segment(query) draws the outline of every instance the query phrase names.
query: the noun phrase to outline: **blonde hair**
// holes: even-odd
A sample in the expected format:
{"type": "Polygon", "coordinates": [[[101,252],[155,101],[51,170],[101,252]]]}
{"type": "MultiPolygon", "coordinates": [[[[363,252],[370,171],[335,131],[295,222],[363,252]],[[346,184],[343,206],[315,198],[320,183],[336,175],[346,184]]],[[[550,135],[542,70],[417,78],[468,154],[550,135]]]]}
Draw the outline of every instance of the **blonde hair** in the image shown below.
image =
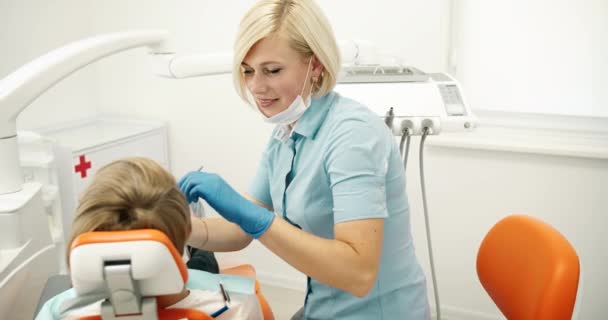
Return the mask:
{"type": "Polygon", "coordinates": [[[178,251],[182,253],[191,229],[190,213],[188,203],[179,189],[173,176],[153,160],[137,157],[115,161],[101,168],[96,174],[88,188],[82,194],[72,226],[70,240],[68,244],[67,253],[68,267],[71,243],[80,234],[93,231],[111,231],[141,229],[156,229],[166,234],[173,243],[178,251]]]}
{"type": "Polygon", "coordinates": [[[233,78],[236,91],[245,102],[251,103],[248,99],[245,81],[241,65],[249,50],[261,39],[278,34],[285,36],[289,40],[290,46],[304,57],[316,56],[324,67],[324,71],[315,84],[314,91],[314,96],[324,96],[334,88],[340,67],[340,53],[331,26],[319,6],[313,0],[262,0],[255,4],[242,18],[234,47],[233,78]]]}

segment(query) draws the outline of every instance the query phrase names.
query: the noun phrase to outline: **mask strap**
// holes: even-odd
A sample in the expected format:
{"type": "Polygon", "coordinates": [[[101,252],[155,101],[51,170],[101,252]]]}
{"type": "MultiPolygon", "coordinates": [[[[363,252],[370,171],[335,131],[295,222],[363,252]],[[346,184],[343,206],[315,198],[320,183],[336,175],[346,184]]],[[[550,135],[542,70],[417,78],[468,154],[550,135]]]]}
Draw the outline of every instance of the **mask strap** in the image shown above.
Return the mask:
{"type": "MultiPolygon", "coordinates": [[[[307,82],[311,64],[313,56],[310,57],[309,63],[307,67],[307,72],[304,81],[300,96],[302,96],[303,92],[304,92],[305,86],[307,82]]],[[[312,84],[311,87],[310,93],[312,93],[312,84]]]]}

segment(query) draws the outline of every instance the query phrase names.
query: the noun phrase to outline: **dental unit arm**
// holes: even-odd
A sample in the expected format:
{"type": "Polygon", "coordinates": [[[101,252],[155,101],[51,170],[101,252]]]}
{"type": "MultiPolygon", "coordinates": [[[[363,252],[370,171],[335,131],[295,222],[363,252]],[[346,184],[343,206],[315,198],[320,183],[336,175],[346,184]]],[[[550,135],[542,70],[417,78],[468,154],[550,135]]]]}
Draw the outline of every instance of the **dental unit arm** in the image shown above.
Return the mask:
{"type": "MultiPolygon", "coordinates": [[[[164,52],[156,52],[150,55],[151,61],[151,66],[155,74],[162,77],[178,79],[201,76],[231,73],[233,64],[233,55],[229,52],[225,52],[182,54],[178,54],[168,51],[164,52]]],[[[367,70],[371,68],[376,68],[377,64],[380,60],[386,60],[376,53],[375,45],[369,41],[348,39],[340,41],[338,45],[344,65],[342,65],[350,70],[367,70]]],[[[400,67],[398,64],[394,63],[383,64],[383,67],[392,69],[400,67]]]]}
{"type": "Polygon", "coordinates": [[[27,64],[0,81],[0,153],[2,157],[0,161],[0,195],[16,192],[22,188],[23,181],[19,167],[16,132],[16,119],[21,112],[40,95],[63,79],[79,69],[104,57],[130,49],[143,46],[148,46],[151,59],[151,67],[154,73],[160,76],[171,78],[184,78],[231,73],[232,58],[230,54],[219,53],[207,54],[175,54],[171,49],[167,31],[147,30],[115,33],[97,36],[72,43],[50,52],[27,64]]]}
{"type": "Polygon", "coordinates": [[[104,35],[87,39],[70,44],[50,52],[25,65],[0,81],[0,154],[2,154],[0,161],[0,195],[16,192],[21,190],[23,184],[18,155],[16,129],[16,119],[21,112],[40,95],[66,77],[85,66],[104,57],[126,50],[141,46],[150,46],[152,50],[158,51],[163,49],[159,46],[168,34],[163,31],[137,31],[104,35]]]}

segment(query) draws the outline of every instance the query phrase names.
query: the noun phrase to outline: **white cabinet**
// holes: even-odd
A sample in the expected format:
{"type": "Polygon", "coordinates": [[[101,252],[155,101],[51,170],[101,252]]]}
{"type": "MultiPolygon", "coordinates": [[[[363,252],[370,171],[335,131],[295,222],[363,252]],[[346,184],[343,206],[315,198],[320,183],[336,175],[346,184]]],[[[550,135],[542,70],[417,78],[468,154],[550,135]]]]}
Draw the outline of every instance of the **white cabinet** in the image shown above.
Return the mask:
{"type": "MultiPolygon", "coordinates": [[[[169,170],[167,126],[161,122],[123,119],[104,117],[86,120],[53,128],[47,128],[36,131],[42,136],[45,143],[20,142],[20,155],[25,179],[41,182],[45,191],[43,195],[52,233],[56,243],[62,248],[70,234],[71,224],[78,202],[78,198],[91,181],[97,170],[115,160],[122,158],[136,156],[146,157],[154,160],[169,170]],[[52,151],[48,150],[48,144],[52,145],[52,151]]],[[[65,251],[60,250],[61,262],[65,251]]]]}
{"type": "Polygon", "coordinates": [[[154,160],[169,170],[169,165],[166,126],[159,122],[145,122],[141,121],[110,119],[106,118],[92,121],[83,125],[56,130],[43,132],[43,135],[56,141],[62,147],[70,149],[70,164],[63,166],[69,167],[70,175],[73,186],[73,200],[76,201],[81,192],[86,188],[97,171],[106,164],[121,158],[135,156],[143,156],[154,160]]]}

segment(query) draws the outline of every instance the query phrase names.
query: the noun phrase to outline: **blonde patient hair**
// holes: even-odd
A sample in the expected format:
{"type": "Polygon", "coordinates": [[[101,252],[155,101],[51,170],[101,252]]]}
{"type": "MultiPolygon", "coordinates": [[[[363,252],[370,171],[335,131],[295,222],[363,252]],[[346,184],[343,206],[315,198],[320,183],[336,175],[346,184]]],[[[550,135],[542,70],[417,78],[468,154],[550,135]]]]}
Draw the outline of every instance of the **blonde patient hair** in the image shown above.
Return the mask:
{"type": "Polygon", "coordinates": [[[94,231],[110,231],[143,229],[147,228],[156,229],[167,235],[178,251],[182,253],[191,229],[190,210],[187,202],[184,196],[180,191],[173,176],[153,160],[139,157],[134,157],[115,161],[99,169],[88,188],[82,194],[72,226],[72,230],[67,250],[68,267],[71,244],[76,237],[83,233],[94,231]]]}
{"type": "Polygon", "coordinates": [[[238,94],[245,102],[249,103],[245,81],[241,65],[249,50],[261,39],[276,35],[284,36],[289,40],[290,46],[304,57],[316,56],[324,67],[324,70],[313,88],[314,96],[323,96],[330,92],[335,86],[337,77],[340,67],[340,53],[330,24],[320,8],[313,0],[263,0],[256,3],[244,16],[241,21],[234,46],[233,77],[235,87],[238,94]]]}

